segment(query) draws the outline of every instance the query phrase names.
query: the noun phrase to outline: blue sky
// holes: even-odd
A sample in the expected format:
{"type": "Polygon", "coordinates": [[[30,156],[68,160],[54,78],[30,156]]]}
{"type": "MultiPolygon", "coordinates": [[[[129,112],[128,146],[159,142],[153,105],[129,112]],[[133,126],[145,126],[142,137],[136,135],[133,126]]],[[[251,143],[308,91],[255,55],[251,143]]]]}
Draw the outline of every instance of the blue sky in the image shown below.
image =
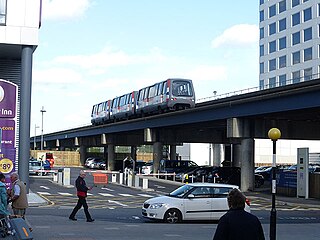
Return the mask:
{"type": "MultiPolygon", "coordinates": [[[[90,124],[91,105],[172,77],[188,78],[193,80],[197,99],[211,97],[216,90],[220,94],[258,86],[258,1],[170,0],[153,1],[145,0],[43,0],[42,26],[39,32],[39,45],[34,54],[31,127],[31,136],[36,125],[41,127],[41,106],[45,107],[44,120],[44,133],[90,124]]],[[[36,135],[40,134],[39,128],[36,135]]]]}

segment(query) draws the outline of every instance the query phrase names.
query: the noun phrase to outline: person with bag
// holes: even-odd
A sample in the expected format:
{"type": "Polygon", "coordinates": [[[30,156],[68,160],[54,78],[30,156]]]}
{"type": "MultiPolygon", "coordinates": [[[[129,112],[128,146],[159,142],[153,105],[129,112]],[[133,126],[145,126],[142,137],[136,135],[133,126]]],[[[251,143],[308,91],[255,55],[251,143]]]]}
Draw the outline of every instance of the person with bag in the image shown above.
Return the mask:
{"type": "Polygon", "coordinates": [[[73,221],[77,221],[76,217],[75,219],[76,214],[81,207],[83,206],[87,221],[88,222],[92,222],[95,220],[93,219],[92,219],[90,214],[88,210],[88,206],[86,200],[87,195],[87,191],[92,189],[92,187],[87,187],[84,178],[86,177],[86,173],[82,170],[81,169],[78,177],[75,182],[76,187],[77,191],[78,200],[77,204],[74,208],[72,212],[69,217],[69,219],[73,221]]]}
{"type": "Polygon", "coordinates": [[[5,216],[11,215],[7,208],[8,206],[7,190],[6,185],[6,179],[4,174],[0,172],[0,215],[5,216]]]}

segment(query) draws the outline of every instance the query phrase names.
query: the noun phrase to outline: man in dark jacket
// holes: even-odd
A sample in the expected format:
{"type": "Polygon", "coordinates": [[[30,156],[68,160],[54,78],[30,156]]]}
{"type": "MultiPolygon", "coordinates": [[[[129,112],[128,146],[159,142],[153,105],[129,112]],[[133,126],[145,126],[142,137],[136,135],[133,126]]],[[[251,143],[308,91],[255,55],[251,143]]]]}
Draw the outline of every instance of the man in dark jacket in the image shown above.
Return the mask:
{"type": "Polygon", "coordinates": [[[87,221],[88,222],[92,222],[95,220],[93,219],[92,219],[88,210],[88,206],[86,200],[87,195],[87,191],[92,189],[92,187],[87,187],[84,179],[86,175],[86,173],[82,170],[81,170],[79,175],[75,182],[77,191],[78,200],[77,204],[74,208],[72,212],[69,217],[69,219],[74,221],[78,220],[75,217],[76,214],[79,209],[83,206],[87,221]]]}
{"type": "Polygon", "coordinates": [[[244,210],[246,197],[237,189],[233,189],[228,196],[229,211],[220,218],[213,240],[265,240],[264,233],[260,222],[258,218],[250,213],[249,213],[244,210]]]}

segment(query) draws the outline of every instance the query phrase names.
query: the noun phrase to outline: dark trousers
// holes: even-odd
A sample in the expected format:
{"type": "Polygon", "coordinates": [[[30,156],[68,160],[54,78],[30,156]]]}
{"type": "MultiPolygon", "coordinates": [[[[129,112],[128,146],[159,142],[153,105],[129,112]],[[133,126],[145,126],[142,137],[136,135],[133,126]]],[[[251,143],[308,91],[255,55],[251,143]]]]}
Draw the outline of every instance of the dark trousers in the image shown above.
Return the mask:
{"type": "Polygon", "coordinates": [[[70,218],[75,218],[75,216],[79,209],[83,206],[84,210],[87,220],[90,220],[91,218],[90,214],[88,210],[88,206],[86,200],[86,198],[84,197],[78,196],[78,200],[77,204],[74,208],[71,214],[70,213],[70,218]]]}

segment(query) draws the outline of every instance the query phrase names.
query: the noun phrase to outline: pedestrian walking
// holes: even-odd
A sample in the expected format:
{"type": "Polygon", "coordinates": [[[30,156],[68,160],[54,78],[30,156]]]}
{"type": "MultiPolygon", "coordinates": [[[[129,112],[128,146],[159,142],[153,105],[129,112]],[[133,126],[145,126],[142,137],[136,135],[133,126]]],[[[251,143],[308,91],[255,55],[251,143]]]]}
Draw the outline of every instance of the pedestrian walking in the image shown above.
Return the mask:
{"type": "Polygon", "coordinates": [[[28,207],[28,203],[26,186],[25,183],[20,180],[19,177],[18,173],[14,172],[10,175],[10,181],[11,179],[12,186],[9,192],[9,201],[12,202],[12,206],[13,214],[19,216],[21,216],[24,220],[25,216],[26,210],[28,207]]]}
{"type": "Polygon", "coordinates": [[[5,182],[6,182],[6,179],[4,174],[2,173],[0,173],[0,215],[2,219],[4,215],[5,216],[11,215],[10,214],[7,208],[8,204],[7,190],[5,182]]]}
{"type": "Polygon", "coordinates": [[[258,218],[252,214],[247,212],[244,210],[246,197],[237,189],[232,189],[228,195],[228,199],[229,211],[220,218],[216,231],[214,235],[213,240],[265,240],[263,229],[260,222],[258,218]]]}
{"type": "Polygon", "coordinates": [[[81,207],[83,206],[87,221],[88,222],[92,222],[95,220],[93,219],[92,219],[90,214],[88,210],[88,206],[86,200],[87,195],[87,191],[92,189],[92,187],[87,187],[84,178],[86,177],[86,173],[82,170],[81,169],[78,177],[75,182],[76,187],[77,191],[78,200],[77,204],[74,208],[72,212],[69,217],[70,220],[77,221],[76,217],[75,219],[76,214],[81,207]]]}

